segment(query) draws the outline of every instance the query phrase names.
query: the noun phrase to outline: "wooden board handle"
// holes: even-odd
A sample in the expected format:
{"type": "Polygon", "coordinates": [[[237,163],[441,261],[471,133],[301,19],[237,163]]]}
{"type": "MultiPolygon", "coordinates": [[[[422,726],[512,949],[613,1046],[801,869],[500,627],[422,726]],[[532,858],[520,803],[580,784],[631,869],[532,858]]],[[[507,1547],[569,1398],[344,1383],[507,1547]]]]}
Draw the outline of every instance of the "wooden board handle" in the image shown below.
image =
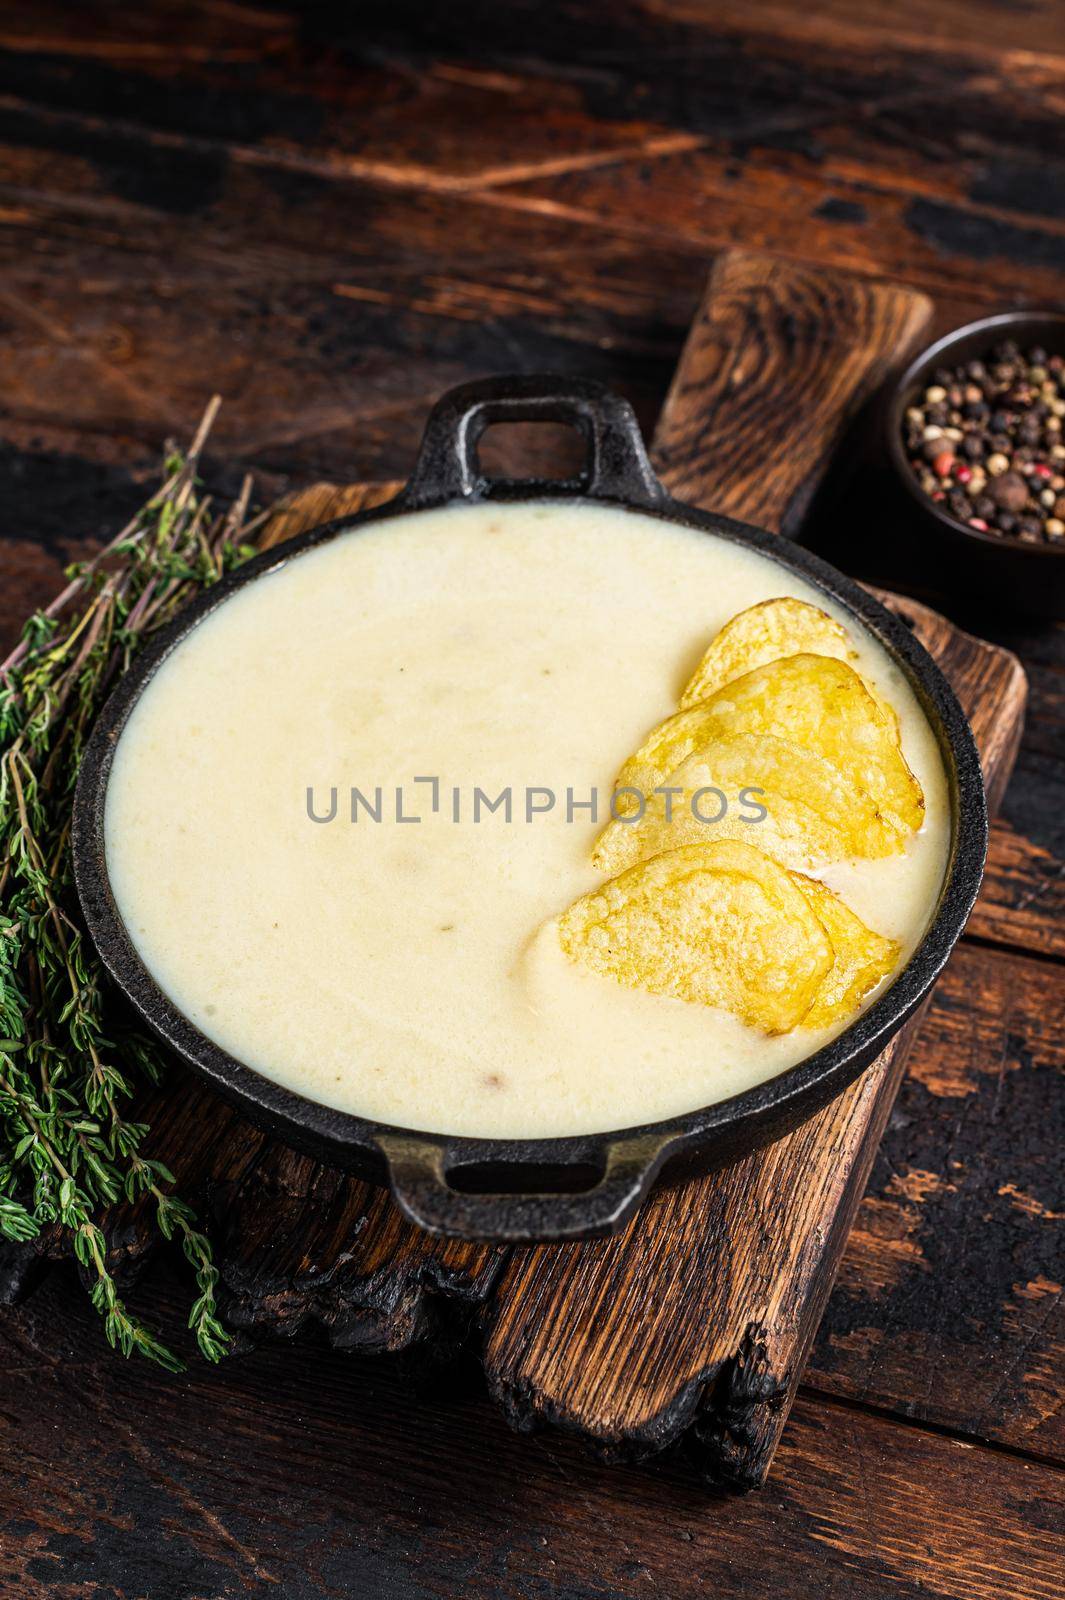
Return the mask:
{"type": "MultiPolygon", "coordinates": [[[[433,1237],[405,1222],[388,1195],[263,1138],[198,1084],[161,1092],[144,1113],[154,1129],[154,1153],[177,1170],[184,1190],[208,1189],[226,1225],[220,1258],[231,1324],[278,1335],[315,1322],[341,1348],[396,1349],[429,1336],[450,1344],[478,1308],[488,1383],[515,1421],[559,1423],[616,1456],[655,1454],[684,1436],[706,1478],[751,1486],[767,1470],[902,1068],[907,1039],[901,1035],[886,1056],[829,1108],[780,1143],[729,1170],[656,1192],[619,1237],[586,1243],[510,1249],[433,1237]]],[[[842,425],[829,408],[857,409],[927,314],[924,300],[874,285],[812,275],[787,263],[732,254],[720,259],[656,437],[657,455],[675,493],[757,521],[790,528],[795,509],[818,482],[842,425]],[[804,320],[813,304],[834,308],[832,327],[813,331],[804,320]],[[806,410],[778,406],[776,384],[785,396],[803,389],[806,410]],[[774,302],[807,308],[789,318],[774,302]]],[[[1002,787],[1013,753],[1024,695],[1023,673],[1007,653],[970,638],[910,601],[905,614],[958,689],[980,740],[992,797],[1002,787]]],[[[319,485],[302,492],[272,519],[263,545],[389,499],[399,486],[319,485]]],[[[158,1234],[123,1209],[108,1226],[127,1270],[153,1246],[158,1234]]]]}
{"type": "MultiPolygon", "coordinates": [[[[747,1488],[764,1480],[916,1027],[911,1022],[867,1072],[830,1106],[785,1139],[729,1168],[656,1193],[620,1236],[598,1243],[516,1251],[504,1269],[489,1312],[485,1364],[492,1389],[521,1426],[548,1419],[581,1433],[614,1454],[648,1453],[687,1434],[707,1477],[747,1488]]],[[[652,452],[666,485],[676,497],[793,536],[846,428],[926,325],[931,306],[919,295],[762,256],[731,251],[717,260],[661,417],[652,452]]]]}
{"type": "Polygon", "coordinates": [[[747,252],[726,252],[716,262],[656,430],[653,453],[666,487],[677,497],[793,537],[848,425],[925,328],[932,310],[928,299],[918,294],[747,252]]]}

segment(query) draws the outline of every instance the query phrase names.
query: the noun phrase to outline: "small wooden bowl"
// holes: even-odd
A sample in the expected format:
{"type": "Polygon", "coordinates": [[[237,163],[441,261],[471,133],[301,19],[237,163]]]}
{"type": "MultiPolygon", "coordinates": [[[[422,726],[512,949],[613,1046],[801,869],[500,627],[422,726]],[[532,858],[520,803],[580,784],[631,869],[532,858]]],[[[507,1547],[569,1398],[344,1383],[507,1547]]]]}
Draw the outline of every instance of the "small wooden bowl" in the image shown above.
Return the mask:
{"type": "Polygon", "coordinates": [[[1011,337],[1023,348],[1039,345],[1065,357],[1065,313],[1050,311],[1012,311],[974,321],[940,338],[912,361],[892,388],[884,411],[887,452],[899,482],[918,510],[924,528],[951,560],[951,578],[964,592],[992,600],[1002,608],[1057,617],[1065,616],[1065,544],[1024,544],[975,529],[959,521],[929,498],[919,484],[906,457],[903,441],[903,417],[936,368],[984,358],[996,344],[1011,337]]]}

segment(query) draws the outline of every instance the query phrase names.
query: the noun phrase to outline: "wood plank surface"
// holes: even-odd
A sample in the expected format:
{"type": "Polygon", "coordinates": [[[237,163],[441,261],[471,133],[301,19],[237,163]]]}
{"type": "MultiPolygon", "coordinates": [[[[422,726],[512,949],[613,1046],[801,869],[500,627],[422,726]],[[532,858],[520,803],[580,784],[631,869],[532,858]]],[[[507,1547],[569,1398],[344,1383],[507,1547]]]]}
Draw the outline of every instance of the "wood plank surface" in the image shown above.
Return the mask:
{"type": "MultiPolygon", "coordinates": [[[[1065,298],[1065,14],[1055,0],[1006,7],[995,0],[828,0],[820,6],[641,0],[611,10],[483,5],[256,6],[158,0],[124,11],[94,0],[44,0],[0,13],[0,639],[57,589],[63,562],[84,553],[142,499],[166,434],[188,437],[212,388],[226,397],[210,483],[225,493],[253,468],[263,501],[296,484],[405,476],[428,403],[454,380],[513,369],[593,373],[629,395],[648,429],[664,397],[712,254],[741,240],[799,264],[894,278],[935,297],[934,331],[1003,305],[1065,298]]],[[[1018,764],[994,830],[986,884],[966,941],[936,995],[879,1151],[798,1402],[762,1495],[724,1505],[697,1491],[683,1462],[633,1474],[600,1468],[557,1432],[515,1441],[454,1364],[416,1383],[407,1356],[368,1365],[291,1341],[175,1382],[106,1355],[76,1283],[1,1254],[0,1284],[36,1289],[18,1311],[0,1311],[0,1590],[32,1599],[212,1600],[252,1592],[310,1600],[349,1594],[617,1600],[643,1594],[812,1597],[1057,1596],[1063,1556],[1060,1475],[1031,1458],[1061,1456],[1061,961],[1065,954],[1065,629],[965,607],[949,579],[921,587],[923,563],[884,504],[885,541],[874,550],[870,514],[881,492],[863,463],[831,526],[819,501],[806,535],[845,569],[918,597],[1024,660],[1032,693],[1018,764]]],[[[216,1118],[215,1156],[178,1172],[220,1230],[231,1314],[255,1333],[316,1328],[341,1344],[454,1349],[493,1276],[463,1264],[466,1301],[437,1261],[400,1278],[402,1305],[382,1305],[383,1276],[290,1247],[307,1212],[313,1247],[363,1223],[373,1199],[269,1153],[251,1129],[233,1130],[191,1087],[152,1111],[160,1144],[189,1156],[181,1118],[216,1118]],[[272,1239],[253,1229],[257,1182],[270,1186],[289,1231],[272,1239]]],[[[149,1315],[177,1324],[181,1300],[130,1216],[114,1232],[149,1315]]],[[[403,1249],[372,1217],[387,1278],[403,1249]]]]}
{"type": "MultiPolygon", "coordinates": [[[[920,283],[936,295],[936,328],[990,304],[1062,296],[1065,141],[1056,108],[1065,60],[1061,8],[1042,4],[1019,14],[982,4],[956,36],[947,11],[913,5],[898,41],[874,6],[818,20],[784,4],[758,11],[633,5],[611,50],[596,44],[594,69],[574,75],[565,64],[590,36],[579,6],[528,33],[522,8],[499,8],[445,38],[424,8],[397,8],[376,47],[341,11],[312,23],[279,6],[264,14],[197,4],[117,23],[109,7],[63,4],[0,21],[0,480],[4,489],[0,536],[11,578],[0,595],[0,627],[56,590],[62,564],[134,506],[166,434],[191,434],[210,383],[225,394],[212,477],[230,489],[252,467],[265,497],[297,482],[405,476],[428,400],[470,373],[543,367],[604,377],[630,397],[650,429],[697,304],[709,251],[743,237],[787,256],[920,283]],[[610,183],[610,200],[569,203],[569,181],[610,183]],[[1029,33],[1040,38],[1038,63],[1001,51],[1029,33]],[[877,89],[857,70],[876,51],[877,89]]],[[[986,892],[974,928],[1005,944],[1065,956],[1065,631],[964,615],[949,588],[937,602],[971,630],[1031,655],[1033,698],[1020,775],[994,834],[986,892]]],[[[852,571],[863,563],[862,508],[838,561],[852,571]]],[[[910,553],[870,575],[892,587],[914,575],[910,553]]]]}
{"type": "Polygon", "coordinates": [[[1061,1405],[1061,1377],[1065,1367],[1065,1304],[1062,1297],[1062,1264],[1065,1259],[1065,1183],[1060,1154],[1065,1057],[1065,986],[1059,966],[996,953],[965,941],[940,983],[919,1037],[854,1227],[804,1381],[980,1437],[1065,1462],[1065,1420],[1061,1405]]]}
{"type": "Polygon", "coordinates": [[[662,478],[677,499],[701,505],[792,537],[798,533],[812,496],[855,415],[881,385],[930,320],[931,303],[919,294],[801,267],[748,252],[723,255],[714,269],[656,428],[654,454],[662,478]]]}
{"type": "Polygon", "coordinates": [[[547,17],[529,0],[503,7],[457,5],[443,26],[426,7],[410,1],[390,6],[318,7],[310,20],[280,6],[264,16],[202,4],[174,9],[172,53],[134,27],[117,29],[97,7],[49,4],[29,28],[15,20],[4,27],[13,115],[29,103],[61,124],[88,124],[101,115],[150,137],[162,153],[157,164],[187,177],[180,198],[187,207],[197,180],[216,187],[228,163],[454,195],[487,194],[500,209],[542,204],[541,190],[578,225],[603,217],[658,237],[688,229],[705,249],[743,240],[828,262],[991,295],[1015,291],[1011,257],[1027,272],[1029,285],[1056,283],[1055,226],[1060,223],[1060,176],[1065,159],[1057,104],[1065,55],[1065,22],[1052,0],[1009,11],[993,4],[911,5],[899,20],[871,4],[812,15],[797,7],[646,3],[616,8],[607,37],[593,7],[553,8],[547,17]],[[643,181],[643,206],[624,200],[618,174],[643,181]],[[972,284],[972,260],[984,269],[972,284]]]}
{"type": "MultiPolygon", "coordinates": [[[[679,1460],[636,1474],[591,1462],[577,1441],[558,1435],[516,1437],[484,1398],[478,1378],[437,1372],[418,1377],[392,1361],[358,1362],[346,1354],[274,1344],[222,1367],[165,1380],[144,1363],[121,1364],[101,1349],[85,1298],[56,1276],[24,1312],[0,1311],[4,1470],[0,1477],[0,1592],[19,1600],[242,1600],[248,1594],[292,1600],[489,1600],[704,1600],[708,1595],[760,1600],[832,1595],[849,1600],[1060,1600],[1064,1476],[1057,1470],[813,1397],[799,1397],[764,1493],[728,1501],[706,1496],[679,1460]]],[[[174,1292],[165,1275],[150,1286],[156,1306],[174,1292]]]]}
{"type": "MultiPolygon", "coordinates": [[[[686,1433],[706,1475],[748,1488],[765,1478],[918,1024],[911,1021],[880,1060],[828,1108],[787,1138],[727,1170],[659,1193],[617,1238],[592,1244],[514,1252],[491,1299],[485,1363],[492,1388],[519,1426],[546,1421],[579,1431],[609,1453],[652,1453],[686,1433]]],[[[666,482],[681,498],[724,509],[780,529],[807,502],[843,429],[928,317],[921,298],[745,253],[729,253],[716,265],[656,431],[654,451],[666,482]]],[[[975,723],[992,797],[1000,795],[1019,739],[1025,694],[1024,674],[1013,657],[960,634],[942,619],[909,606],[907,619],[934,649],[975,723]]]]}
{"type": "MultiPolygon", "coordinates": [[[[1065,1460],[1059,1379],[1065,1354],[1061,1269],[1064,1205],[1060,1156],[1060,1096],[1065,1057],[1065,999],[1056,965],[1003,955],[966,941],[937,987],[856,1217],[805,1379],[819,1389],[1059,1461],[1065,1460]]],[[[443,1246],[406,1227],[380,1192],[322,1169],[260,1135],[192,1079],[176,1094],[172,1082],[143,1109],[153,1129],[152,1150],[176,1172],[182,1191],[212,1211],[228,1322],[255,1338],[315,1333],[343,1349],[396,1350],[419,1344],[441,1354],[469,1335],[478,1307],[490,1297],[507,1256],[483,1247],[443,1246]]],[[[720,1334],[697,1321],[732,1267],[703,1244],[696,1259],[677,1257],[675,1294],[697,1279],[686,1331],[692,1375],[708,1370],[720,1334]]],[[[118,1266],[128,1281],[146,1270],[159,1241],[145,1218],[122,1212],[110,1227],[118,1266]]],[[[595,1291],[598,1275],[624,1277],[617,1248],[608,1243],[568,1252],[564,1276],[595,1291]]],[[[636,1305],[640,1325],[662,1334],[664,1310],[636,1305]]],[[[527,1254],[505,1268],[537,1289],[537,1276],[527,1254]]],[[[665,1191],[660,1202],[677,1208],[681,1200],[665,1191]]],[[[639,1359],[653,1371],[654,1347],[639,1359]]]]}
{"type": "MultiPolygon", "coordinates": [[[[796,1136],[735,1170],[659,1196],[618,1240],[590,1246],[505,1253],[491,1248],[442,1246],[407,1227],[375,1192],[257,1139],[255,1159],[223,1156],[242,1176],[213,1185],[227,1229],[223,1267],[232,1318],[247,1330],[292,1332],[311,1322],[345,1345],[395,1348],[423,1337],[451,1338],[472,1307],[486,1303],[486,1363],[491,1385],[516,1422],[546,1419],[572,1425],[609,1452],[653,1452],[687,1430],[708,1474],[755,1482],[767,1467],[899,1077],[907,1036],[881,1066],[796,1136]],[[741,1225],[752,1214],[764,1220],[760,1232],[741,1225]]],[[[751,440],[782,464],[775,476],[755,475],[761,513],[770,524],[795,515],[839,433],[839,413],[856,411],[901,339],[913,336],[926,311],[919,299],[883,289],[866,294],[852,279],[812,279],[783,264],[733,253],[717,267],[656,437],[663,471],[689,495],[742,510],[742,463],[751,459],[751,440]],[[792,361],[807,387],[801,448],[787,449],[795,412],[774,404],[792,361]],[[730,352],[733,398],[742,381],[741,406],[721,406],[720,352],[730,352]],[[745,350],[775,353],[743,372],[745,350]],[[825,328],[836,328],[845,359],[839,363],[825,328]],[[854,326],[866,328],[863,358],[855,353],[854,326]]],[[[908,603],[903,612],[969,699],[994,798],[1014,753],[1024,681],[1015,662],[958,632],[925,608],[908,603]]],[[[336,490],[324,484],[297,497],[267,530],[267,543],[384,497],[388,488],[336,490]]],[[[176,1122],[162,1154],[181,1169],[181,1147],[197,1112],[176,1122]]]]}
{"type": "MultiPolygon", "coordinates": [[[[431,1240],[399,1220],[390,1202],[365,1184],[339,1176],[264,1139],[228,1112],[215,1140],[190,1131],[206,1125],[214,1099],[199,1087],[180,1099],[153,1094],[143,1114],[156,1130],[157,1151],[191,1192],[208,1192],[221,1229],[227,1312],[234,1325],[258,1336],[318,1328],[339,1346],[394,1350],[425,1339],[446,1347],[463,1334],[476,1307],[485,1307],[486,1370],[511,1418],[524,1425],[539,1417],[577,1427],[608,1452],[646,1453],[687,1432],[706,1475],[756,1482],[768,1465],[903,1066],[904,1041],[835,1108],[731,1175],[662,1193],[620,1239],[606,1244],[513,1253],[431,1240]],[[742,1218],[763,1214],[762,1230],[743,1229],[742,1218]]],[[[770,525],[796,516],[840,431],[840,416],[858,410],[902,339],[913,337],[926,313],[921,299],[735,252],[719,261],[656,436],[663,473],[688,496],[741,511],[754,446],[781,465],[748,477],[770,525]],[[803,375],[803,434],[794,450],[795,411],[777,404],[790,364],[803,375]],[[745,365],[745,351],[772,356],[745,365]]],[[[938,657],[970,706],[994,800],[1014,754],[1024,677],[1011,657],[990,649],[911,601],[901,605],[909,622],[938,657]]],[[[329,518],[379,503],[395,485],[335,487],[324,483],[293,497],[266,529],[267,545],[329,518]]],[[[966,1424],[995,1436],[1015,1436],[1042,1420],[1039,1382],[1033,1395],[969,1405],[966,1424]]],[[[138,1216],[117,1215],[111,1233],[128,1274],[140,1268],[149,1234],[138,1216]]],[[[839,1388],[869,1399],[883,1398],[873,1383],[856,1389],[843,1359],[839,1388]]],[[[954,1414],[936,1395],[913,1402],[941,1420],[954,1414]]],[[[1049,1359],[1058,1334],[1050,1318],[1037,1353],[1049,1359]]]]}

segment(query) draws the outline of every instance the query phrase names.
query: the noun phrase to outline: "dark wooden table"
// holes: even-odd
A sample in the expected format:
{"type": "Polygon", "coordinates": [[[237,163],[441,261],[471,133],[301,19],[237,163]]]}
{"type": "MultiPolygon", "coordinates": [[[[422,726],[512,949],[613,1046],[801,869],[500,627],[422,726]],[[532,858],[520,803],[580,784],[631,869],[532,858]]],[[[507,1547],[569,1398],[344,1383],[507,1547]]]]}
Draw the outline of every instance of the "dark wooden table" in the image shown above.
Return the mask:
{"type": "MultiPolygon", "coordinates": [[[[819,5],[682,1],[340,6],[221,3],[114,5],[43,1],[0,11],[0,645],[57,586],[62,564],[98,541],[141,498],[167,434],[189,435],[210,391],[225,395],[210,474],[222,491],[252,469],[262,498],[315,479],[402,478],[429,400],[451,383],[484,372],[544,368],[598,375],[628,394],[650,430],[715,251],[735,242],[924,288],[945,326],[981,308],[1065,299],[1065,9],[1051,0],[1016,7],[987,0],[830,0],[819,5]]],[[[1065,1591],[1060,1069],[1065,1055],[1065,634],[963,605],[929,578],[903,529],[871,531],[868,478],[859,470],[808,536],[851,570],[930,600],[962,624],[1019,651],[1033,690],[1023,750],[994,835],[985,894],[919,1040],[767,1489],[743,1500],[708,1496],[678,1459],[651,1470],[601,1466],[558,1435],[513,1436],[486,1400],[475,1361],[431,1369],[394,1357],[356,1359],[297,1341],[173,1379],[109,1355],[77,1284],[60,1272],[0,1320],[0,1593],[24,1600],[215,1600],[254,1592],[297,1600],[771,1597],[1059,1599],[1065,1591]]],[[[137,1291],[155,1316],[176,1318],[180,1299],[164,1264],[137,1291]]]]}

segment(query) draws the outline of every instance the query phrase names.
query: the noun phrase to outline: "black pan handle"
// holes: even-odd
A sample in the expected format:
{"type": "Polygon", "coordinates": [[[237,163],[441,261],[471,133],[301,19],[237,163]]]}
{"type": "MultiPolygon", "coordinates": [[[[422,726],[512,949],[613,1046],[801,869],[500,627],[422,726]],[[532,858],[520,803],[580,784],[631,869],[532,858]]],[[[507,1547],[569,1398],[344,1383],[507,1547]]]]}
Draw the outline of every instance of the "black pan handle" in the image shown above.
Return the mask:
{"type": "MultiPolygon", "coordinates": [[[[560,1192],[475,1192],[455,1185],[449,1180],[471,1164],[450,1162],[445,1146],[413,1134],[382,1135],[377,1142],[387,1162],[392,1192],[402,1212],[414,1223],[430,1233],[468,1240],[488,1240],[512,1243],[573,1240],[615,1232],[627,1222],[649,1189],[663,1161],[670,1141],[662,1136],[649,1135],[609,1142],[601,1176],[593,1185],[560,1192]]],[[[574,1167],[575,1183],[584,1168],[574,1167]]]]}
{"type": "Polygon", "coordinates": [[[628,403],[603,385],[591,380],[549,375],[526,375],[469,382],[450,391],[437,402],[427,422],[416,466],[403,495],[407,504],[416,509],[457,499],[476,501],[506,491],[569,493],[653,507],[667,497],[649,462],[637,418],[628,403]],[[496,422],[560,422],[579,429],[587,444],[588,460],[579,478],[553,481],[487,479],[481,471],[477,446],[486,429],[496,422]]]}

